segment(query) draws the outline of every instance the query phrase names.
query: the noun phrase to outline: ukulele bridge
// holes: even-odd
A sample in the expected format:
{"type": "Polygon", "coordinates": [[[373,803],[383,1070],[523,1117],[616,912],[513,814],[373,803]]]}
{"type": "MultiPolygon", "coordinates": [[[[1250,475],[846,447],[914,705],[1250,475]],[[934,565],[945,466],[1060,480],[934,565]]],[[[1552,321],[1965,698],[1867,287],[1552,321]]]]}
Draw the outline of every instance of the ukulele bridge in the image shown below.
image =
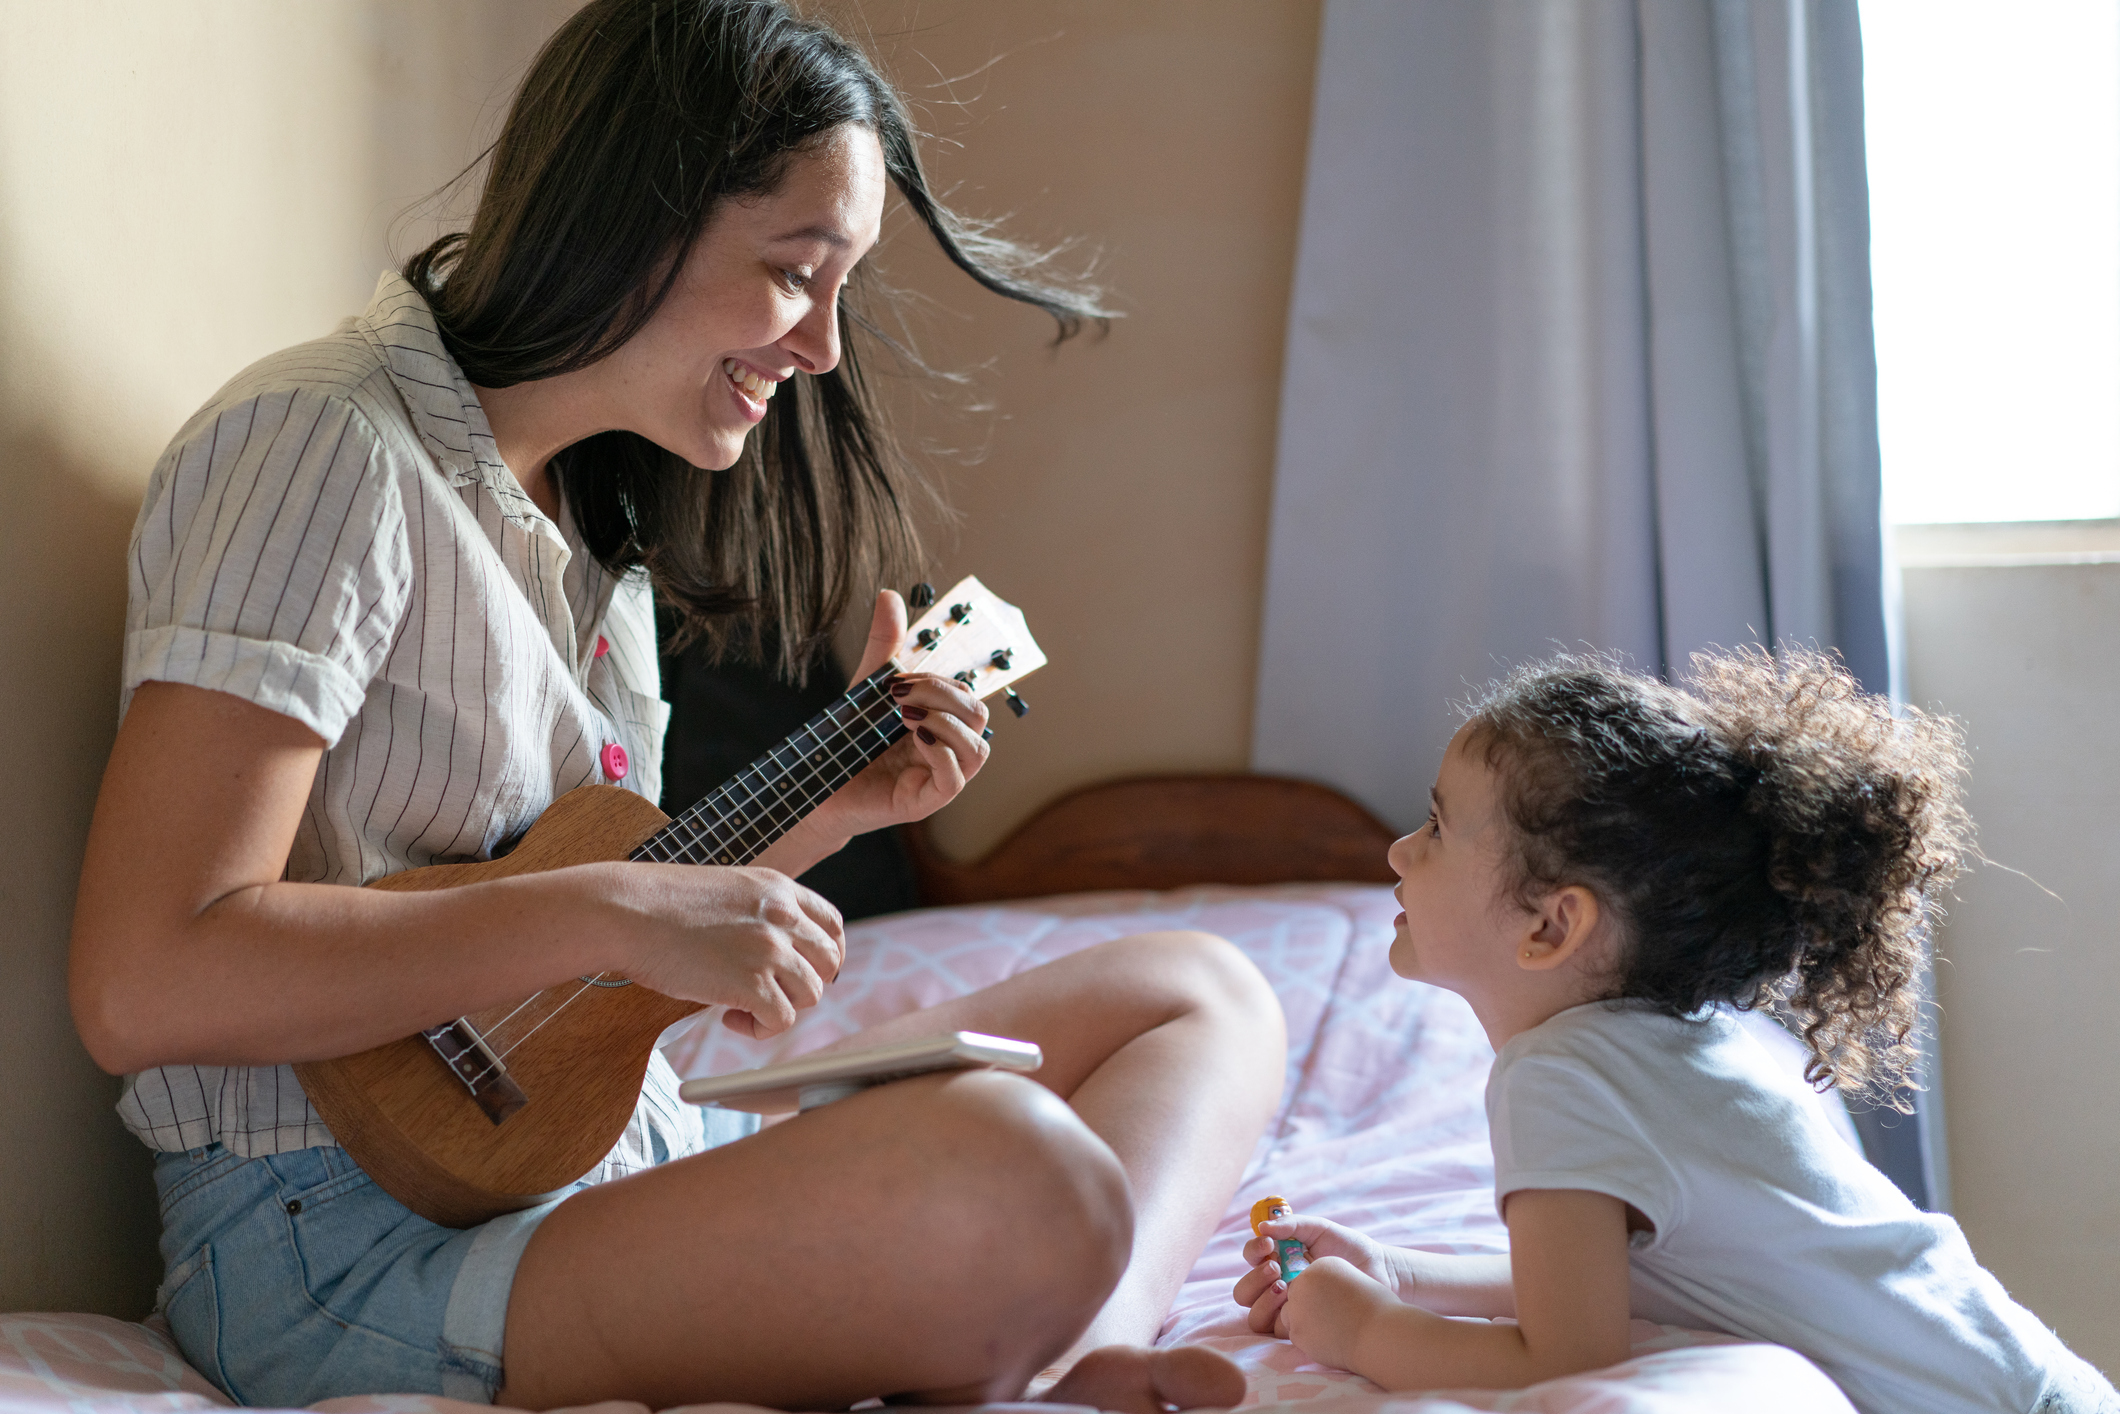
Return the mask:
{"type": "Polygon", "coordinates": [[[468,1019],[460,1018],[453,1022],[421,1031],[421,1035],[468,1090],[472,1098],[495,1126],[499,1125],[527,1104],[527,1095],[508,1072],[504,1064],[468,1019]]]}

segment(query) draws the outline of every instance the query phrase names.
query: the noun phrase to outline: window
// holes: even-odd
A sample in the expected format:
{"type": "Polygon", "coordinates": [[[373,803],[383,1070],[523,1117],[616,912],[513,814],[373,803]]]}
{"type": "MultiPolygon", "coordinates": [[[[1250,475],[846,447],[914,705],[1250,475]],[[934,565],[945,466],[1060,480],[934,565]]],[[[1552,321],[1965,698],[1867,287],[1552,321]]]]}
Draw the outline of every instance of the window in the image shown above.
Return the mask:
{"type": "Polygon", "coordinates": [[[2006,5],[1990,0],[1861,0],[1885,516],[1896,523],[2120,518],[2120,5],[2111,0],[2050,0],[2006,5]]]}

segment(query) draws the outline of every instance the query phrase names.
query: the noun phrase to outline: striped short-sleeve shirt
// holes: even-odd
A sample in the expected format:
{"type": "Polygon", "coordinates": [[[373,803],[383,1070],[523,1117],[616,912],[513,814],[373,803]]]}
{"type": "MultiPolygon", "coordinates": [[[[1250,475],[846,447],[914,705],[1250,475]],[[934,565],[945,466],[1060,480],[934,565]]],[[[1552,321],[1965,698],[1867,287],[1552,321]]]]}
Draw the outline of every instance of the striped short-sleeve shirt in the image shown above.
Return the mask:
{"type": "MultiPolygon", "coordinates": [[[[144,681],[173,681],[230,693],[305,723],[327,742],[285,869],[286,880],[356,885],[417,866],[487,857],[572,787],[611,780],[624,752],[622,786],[656,799],[664,728],[651,595],[642,575],[611,576],[586,551],[572,525],[543,516],[502,461],[478,399],[442,343],[425,300],[398,275],[384,275],[366,312],[323,339],[271,356],[237,376],[182,428],[155,468],[131,541],[123,701],[144,681]]],[[[251,1157],[335,1142],[288,1067],[166,1065],[127,1077],[118,1108],[125,1124],[153,1149],[180,1151],[215,1142],[251,1157]]],[[[676,1098],[676,1075],[656,1056],[631,1124],[592,1180],[616,1176],[702,1147],[699,1113],[676,1098]]]]}

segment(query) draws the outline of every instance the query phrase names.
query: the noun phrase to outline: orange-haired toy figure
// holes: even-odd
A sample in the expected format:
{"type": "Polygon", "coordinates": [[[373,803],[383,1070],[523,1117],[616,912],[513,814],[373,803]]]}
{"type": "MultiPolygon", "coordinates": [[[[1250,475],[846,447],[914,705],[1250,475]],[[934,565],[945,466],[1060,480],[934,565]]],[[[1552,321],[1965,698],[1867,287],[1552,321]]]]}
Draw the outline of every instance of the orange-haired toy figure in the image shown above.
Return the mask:
{"type": "MultiPolygon", "coordinates": [[[[1299,1240],[1292,1238],[1275,1238],[1276,1260],[1284,1280],[1291,1280],[1307,1268],[1310,1260],[1307,1250],[1299,1240]]],[[[1292,1206],[1283,1196],[1271,1195],[1256,1202],[1250,1210],[1250,1224],[1255,1236],[1263,1222],[1289,1220],[1295,1216],[1292,1206]]]]}

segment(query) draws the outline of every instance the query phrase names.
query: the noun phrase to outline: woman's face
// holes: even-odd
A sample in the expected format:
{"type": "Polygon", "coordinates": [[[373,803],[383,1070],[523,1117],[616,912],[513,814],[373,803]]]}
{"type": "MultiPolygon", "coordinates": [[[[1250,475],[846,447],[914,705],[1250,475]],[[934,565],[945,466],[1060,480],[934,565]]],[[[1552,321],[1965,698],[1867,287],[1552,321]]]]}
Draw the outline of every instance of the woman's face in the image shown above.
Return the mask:
{"type": "Polygon", "coordinates": [[[698,467],[721,470],[735,464],[748,431],[761,420],[778,385],[796,372],[822,374],[840,358],[836,305],[847,275],[878,239],[886,179],[880,144],[868,128],[844,124],[792,159],[780,188],[762,198],[725,200],[712,215],[666,299],[642,328],[597,369],[612,426],[634,431],[698,467]]]}

